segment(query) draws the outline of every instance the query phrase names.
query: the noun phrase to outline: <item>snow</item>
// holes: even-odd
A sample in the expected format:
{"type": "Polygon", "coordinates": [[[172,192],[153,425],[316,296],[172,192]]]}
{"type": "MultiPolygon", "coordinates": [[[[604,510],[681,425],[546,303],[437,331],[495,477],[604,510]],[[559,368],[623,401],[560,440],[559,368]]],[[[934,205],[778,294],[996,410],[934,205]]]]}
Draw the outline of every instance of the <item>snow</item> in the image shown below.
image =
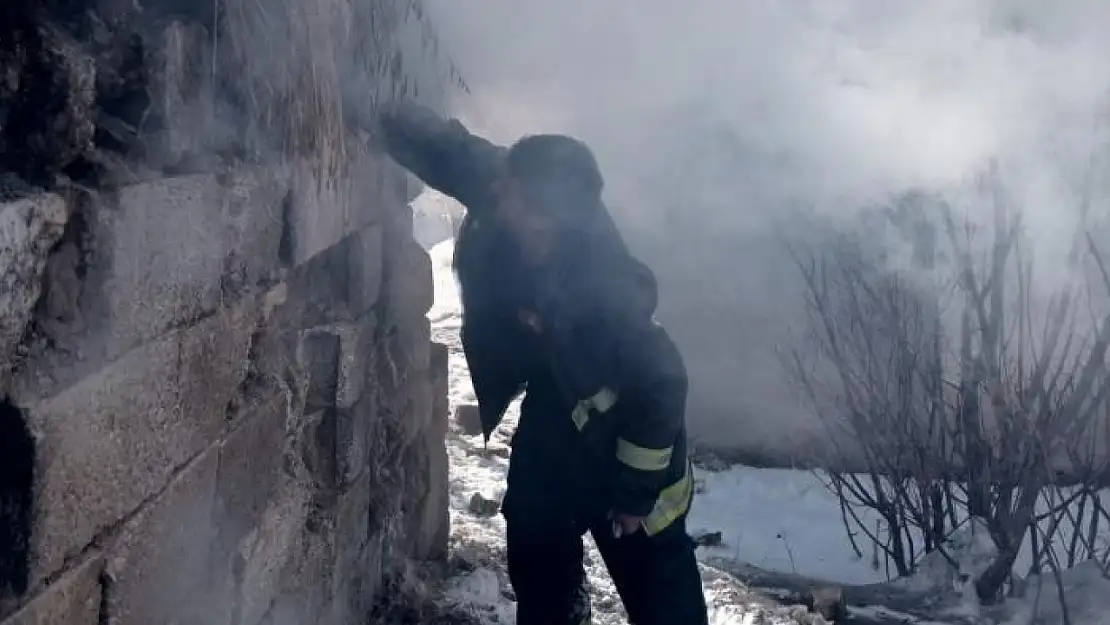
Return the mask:
{"type": "Polygon", "coordinates": [[[831,581],[862,584],[887,580],[885,571],[873,569],[869,558],[858,558],[843,536],[837,500],[813,474],[802,471],[752,468],[736,466],[726,471],[716,472],[699,471],[697,477],[704,485],[704,490],[696,499],[690,515],[690,531],[722,531],[722,547],[705,550],[707,554],[731,558],[773,571],[799,574],[831,581]]]}
{"type": "MultiPolygon", "coordinates": [[[[1107,616],[1108,604],[1106,598],[1110,592],[1110,584],[1103,572],[1094,562],[1088,561],[1062,573],[1060,583],[1064,589],[1070,622],[1076,625],[1102,625],[1110,620],[1107,616]]],[[[1028,580],[1026,597],[1009,602],[1002,610],[1000,621],[1003,625],[1028,625],[1032,623],[1063,624],[1067,622],[1063,617],[1061,603],[1059,599],[1057,581],[1049,574],[1040,579],[1035,577],[1028,580]]]]}
{"type": "MultiPolygon", "coordinates": [[[[751,564],[770,571],[798,574],[840,584],[865,584],[889,580],[889,571],[875,565],[870,551],[858,557],[846,539],[838,502],[817,476],[805,471],[732,467],[723,471],[696,471],[700,489],[689,518],[690,532],[722,531],[721,546],[699,549],[699,555],[707,564],[724,560],[751,564]]],[[[512,594],[504,566],[504,521],[500,515],[484,516],[470,512],[468,503],[475,492],[498,500],[503,493],[508,465],[508,432],[518,417],[519,404],[514,404],[487,447],[479,436],[467,436],[452,422],[447,441],[451,475],[450,493],[453,554],[471,564],[474,569],[451,580],[445,597],[453,606],[478,618],[485,625],[514,624],[512,594]]],[[[457,286],[451,267],[454,242],[448,238],[430,248],[434,274],[435,301],[430,313],[434,340],[449,346],[450,407],[476,402],[459,342],[460,308],[457,286]]],[[[978,615],[973,591],[958,581],[963,573],[977,572],[994,549],[984,528],[974,526],[954,537],[948,551],[961,563],[958,573],[939,557],[924,560],[919,576],[897,583],[908,590],[941,589],[954,591],[965,598],[952,617],[978,615]]],[[[742,586],[732,577],[706,565],[703,575],[713,625],[797,624],[796,608],[782,607],[742,586]]],[[[594,605],[594,624],[605,625],[624,623],[621,604],[594,546],[588,541],[586,564],[594,605]]],[[[1074,586],[1085,612],[1099,612],[1090,605],[1107,606],[1102,597],[1110,597],[1110,586],[1101,576],[1094,580],[1090,571],[1067,572],[1069,589],[1074,586]]],[[[1008,625],[1025,625],[1034,607],[1028,598],[1009,602],[992,620],[1008,625]]],[[[856,617],[883,617],[916,625],[947,625],[915,618],[881,606],[852,609],[856,617]]],[[[1037,609],[1048,624],[1058,622],[1045,604],[1059,602],[1044,598],[1037,609]]],[[[866,523],[877,523],[878,517],[860,510],[866,523]]],[[[1096,625],[1102,621],[1074,619],[1074,625],[1096,625]]]]}
{"type": "Polygon", "coordinates": [[[878,606],[869,606],[867,607],[853,609],[852,612],[856,617],[884,618],[892,621],[915,625],[950,625],[943,622],[919,619],[911,615],[884,607],[878,606]]]}
{"type": "Polygon", "coordinates": [[[413,211],[413,232],[415,240],[427,249],[454,236],[452,222],[462,217],[462,207],[451,198],[427,187],[411,204],[413,211]]]}

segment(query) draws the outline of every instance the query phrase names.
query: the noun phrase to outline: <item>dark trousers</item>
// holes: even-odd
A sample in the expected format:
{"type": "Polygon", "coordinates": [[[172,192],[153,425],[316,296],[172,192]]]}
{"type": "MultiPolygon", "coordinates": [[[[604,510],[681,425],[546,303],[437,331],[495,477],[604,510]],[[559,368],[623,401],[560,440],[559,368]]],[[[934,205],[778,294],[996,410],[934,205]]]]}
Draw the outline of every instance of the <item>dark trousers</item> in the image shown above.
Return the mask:
{"type": "Polygon", "coordinates": [[[642,531],[620,538],[614,537],[607,509],[568,492],[566,483],[556,483],[553,475],[521,470],[530,463],[515,449],[503,514],[506,520],[509,576],[517,599],[517,625],[578,625],[589,622],[591,611],[583,562],[583,535],[588,531],[592,534],[633,625],[707,625],[707,611],[693,541],[686,532],[685,515],[657,535],[649,536],[642,531]]]}

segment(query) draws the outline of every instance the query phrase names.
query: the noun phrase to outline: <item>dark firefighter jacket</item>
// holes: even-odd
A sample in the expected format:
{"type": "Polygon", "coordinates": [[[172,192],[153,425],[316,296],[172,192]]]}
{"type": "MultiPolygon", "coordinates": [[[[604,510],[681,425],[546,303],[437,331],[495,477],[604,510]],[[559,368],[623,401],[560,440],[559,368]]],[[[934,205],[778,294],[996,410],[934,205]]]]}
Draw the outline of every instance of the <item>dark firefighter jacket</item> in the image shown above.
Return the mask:
{"type": "Polygon", "coordinates": [[[653,318],[658,296],[653,272],[630,254],[606,209],[599,210],[594,223],[566,235],[553,257],[541,270],[525,268],[512,241],[495,223],[492,184],[500,171],[506,150],[470,133],[456,120],[443,120],[425,107],[407,106],[385,112],[378,121],[386,149],[394,159],[432,187],[460,201],[469,209],[456,245],[454,264],[460,286],[463,309],[462,340],[487,439],[514,398],[527,389],[513,448],[528,448],[573,482],[599,489],[615,511],[646,517],[645,530],[657,534],[687,510],[694,490],[686,452],[684,417],[688,378],[681,356],[664,329],[653,318]],[[521,321],[524,314],[534,314],[539,322],[538,330],[521,321]]]}

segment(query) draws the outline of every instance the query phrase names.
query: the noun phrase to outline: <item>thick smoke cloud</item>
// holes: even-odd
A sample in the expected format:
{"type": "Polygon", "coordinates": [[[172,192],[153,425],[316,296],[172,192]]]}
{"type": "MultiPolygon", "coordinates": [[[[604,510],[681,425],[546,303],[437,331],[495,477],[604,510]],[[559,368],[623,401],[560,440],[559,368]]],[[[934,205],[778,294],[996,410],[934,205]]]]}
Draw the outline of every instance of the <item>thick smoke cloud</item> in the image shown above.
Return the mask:
{"type": "MultiPolygon", "coordinates": [[[[661,274],[664,318],[682,340],[697,376],[695,392],[706,398],[716,386],[728,389],[694,411],[719,424],[740,419],[744,436],[773,438],[798,421],[773,351],[800,313],[791,282],[794,273],[772,236],[798,208],[849,220],[858,209],[915,186],[941,191],[958,200],[970,181],[997,158],[1009,195],[1019,198],[1042,262],[1060,256],[1070,242],[1081,197],[1091,193],[1096,206],[1110,198],[1110,185],[1093,156],[1107,149],[1110,118],[1110,4],[1102,0],[886,0],[688,0],[681,2],[653,0],[429,0],[430,14],[473,92],[456,100],[456,110],[476,129],[505,142],[535,131],[561,131],[578,135],[594,146],[607,177],[608,199],[632,243],[661,274]]],[[[977,219],[980,205],[964,197],[969,217],[977,219]]]]}

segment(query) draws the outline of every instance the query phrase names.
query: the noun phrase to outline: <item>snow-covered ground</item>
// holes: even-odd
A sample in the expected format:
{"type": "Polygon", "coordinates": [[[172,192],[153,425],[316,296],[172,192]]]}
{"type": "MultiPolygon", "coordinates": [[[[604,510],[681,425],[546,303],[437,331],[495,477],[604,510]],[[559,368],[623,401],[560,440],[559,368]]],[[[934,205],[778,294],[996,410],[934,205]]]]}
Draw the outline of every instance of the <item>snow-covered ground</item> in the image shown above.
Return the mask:
{"type": "MultiPolygon", "coordinates": [[[[698,549],[704,563],[703,574],[713,625],[795,624],[798,609],[780,605],[752,591],[713,566],[725,562],[747,563],[774,572],[797,574],[847,585],[887,581],[887,570],[875,567],[869,554],[858,558],[847,542],[837,500],[814,475],[804,471],[757,469],[737,466],[721,471],[697,471],[700,489],[688,522],[692,533],[702,530],[723,533],[720,547],[698,549]]],[[[446,599],[489,625],[514,624],[512,593],[504,568],[504,523],[501,516],[471,513],[469,502],[476,492],[487,499],[501,499],[508,465],[508,437],[519,414],[515,404],[487,448],[479,436],[466,436],[453,421],[447,438],[451,475],[451,499],[452,549],[458,560],[467,562],[467,572],[450,581],[446,599]]],[[[457,288],[450,266],[454,243],[448,239],[431,248],[436,300],[429,314],[433,327],[433,340],[449,346],[450,406],[476,402],[459,341],[460,316],[457,288]]],[[[597,625],[616,625],[625,622],[619,600],[596,550],[589,544],[587,563],[597,625]]],[[[1076,599],[1094,613],[1108,613],[1088,606],[1109,605],[1091,598],[1110,594],[1106,581],[1088,571],[1077,579],[1077,585],[1094,589],[1076,599]]],[[[1029,601],[1015,602],[992,618],[1014,625],[1054,621],[1031,621],[1023,615],[1030,610],[1029,601]]],[[[886,614],[892,622],[920,625],[946,625],[940,622],[916,620],[880,606],[854,611],[860,617],[886,614]]],[[[1074,625],[1101,625],[1110,619],[1081,621],[1072,615],[1074,625]]],[[[969,547],[972,557],[981,549],[981,535],[969,547]]],[[[974,612],[952,613],[953,622],[974,612]]],[[[1040,606],[1053,600],[1040,599],[1040,606]]]]}
{"type": "Polygon", "coordinates": [[[416,241],[427,249],[438,243],[454,236],[453,225],[463,216],[463,208],[451,198],[427,187],[411,204],[413,212],[414,237],[416,241]]]}

